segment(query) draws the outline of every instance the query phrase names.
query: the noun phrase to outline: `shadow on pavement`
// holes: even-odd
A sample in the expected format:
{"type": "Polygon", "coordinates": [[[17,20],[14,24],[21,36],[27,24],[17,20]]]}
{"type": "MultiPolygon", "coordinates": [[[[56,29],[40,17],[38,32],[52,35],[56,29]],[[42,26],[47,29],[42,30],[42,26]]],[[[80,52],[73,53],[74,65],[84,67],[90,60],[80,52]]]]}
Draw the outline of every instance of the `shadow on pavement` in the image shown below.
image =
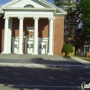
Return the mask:
{"type": "Polygon", "coordinates": [[[81,90],[82,89],[74,88],[73,89],[69,87],[70,86],[80,86],[83,81],[87,81],[85,82],[90,83],[90,69],[64,69],[58,68],[60,69],[54,68],[48,68],[44,69],[38,68],[22,68],[6,67],[0,67],[0,84],[3,84],[5,86],[12,85],[12,87],[17,89],[19,90],[81,90]],[[62,86],[64,86],[64,88],[62,87],[61,88],[57,86],[62,86]],[[65,87],[66,86],[68,86],[69,88],[64,89],[66,88],[65,87]],[[40,86],[44,86],[45,87],[40,87],[40,86]],[[46,87],[46,86],[50,86],[51,87],[46,87]]]}
{"type": "Polygon", "coordinates": [[[37,59],[32,59],[28,61],[38,64],[55,64],[59,65],[57,64],[66,65],[83,65],[83,64],[76,61],[74,59],[68,58],[67,61],[61,60],[46,60],[42,58],[35,58],[37,59]]]}

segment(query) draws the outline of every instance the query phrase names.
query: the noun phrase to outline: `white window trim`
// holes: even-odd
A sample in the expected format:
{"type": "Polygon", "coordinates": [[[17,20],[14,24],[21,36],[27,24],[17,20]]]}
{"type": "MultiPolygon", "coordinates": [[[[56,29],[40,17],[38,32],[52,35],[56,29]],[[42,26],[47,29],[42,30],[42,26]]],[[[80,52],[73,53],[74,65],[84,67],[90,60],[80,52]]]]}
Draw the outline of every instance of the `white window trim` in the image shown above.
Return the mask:
{"type": "Polygon", "coordinates": [[[34,26],[27,26],[27,31],[35,32],[34,31],[34,26]]]}

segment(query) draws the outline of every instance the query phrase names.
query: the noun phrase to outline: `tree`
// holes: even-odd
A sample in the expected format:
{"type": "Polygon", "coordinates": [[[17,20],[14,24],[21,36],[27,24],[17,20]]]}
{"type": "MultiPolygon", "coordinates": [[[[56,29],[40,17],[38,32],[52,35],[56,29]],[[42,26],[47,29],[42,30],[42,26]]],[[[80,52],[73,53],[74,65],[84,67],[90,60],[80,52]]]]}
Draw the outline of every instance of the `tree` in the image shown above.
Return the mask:
{"type": "Polygon", "coordinates": [[[73,46],[72,45],[68,43],[64,43],[63,50],[62,50],[65,54],[66,57],[68,54],[68,53],[73,52],[73,46]]]}
{"type": "Polygon", "coordinates": [[[90,41],[90,0],[81,0],[80,4],[79,5],[79,10],[81,15],[80,18],[81,19],[83,24],[82,28],[81,35],[84,41],[90,41]]]}

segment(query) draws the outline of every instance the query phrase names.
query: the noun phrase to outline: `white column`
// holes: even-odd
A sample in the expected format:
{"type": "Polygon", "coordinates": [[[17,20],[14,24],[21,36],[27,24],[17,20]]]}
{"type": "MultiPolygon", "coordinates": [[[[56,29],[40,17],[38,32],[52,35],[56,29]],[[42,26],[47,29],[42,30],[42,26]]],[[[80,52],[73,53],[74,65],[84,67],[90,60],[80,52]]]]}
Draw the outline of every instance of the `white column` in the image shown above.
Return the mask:
{"type": "Polygon", "coordinates": [[[19,17],[19,38],[18,49],[18,53],[16,54],[23,54],[22,49],[23,37],[23,20],[24,18],[23,17],[19,17]]]}
{"type": "Polygon", "coordinates": [[[36,55],[38,54],[38,19],[40,18],[34,18],[34,41],[33,50],[33,54],[36,55]]]}
{"type": "Polygon", "coordinates": [[[49,48],[48,55],[53,55],[53,18],[49,18],[49,48]]]}
{"type": "Polygon", "coordinates": [[[3,54],[8,54],[9,53],[8,50],[8,44],[9,32],[8,34],[9,28],[8,30],[9,24],[9,17],[4,17],[5,21],[4,34],[4,49],[2,53],[3,54]]]}
{"type": "Polygon", "coordinates": [[[11,46],[12,34],[12,19],[10,19],[9,22],[9,39],[8,43],[9,41],[8,46],[9,44],[8,49],[9,53],[11,53],[11,46]]]}

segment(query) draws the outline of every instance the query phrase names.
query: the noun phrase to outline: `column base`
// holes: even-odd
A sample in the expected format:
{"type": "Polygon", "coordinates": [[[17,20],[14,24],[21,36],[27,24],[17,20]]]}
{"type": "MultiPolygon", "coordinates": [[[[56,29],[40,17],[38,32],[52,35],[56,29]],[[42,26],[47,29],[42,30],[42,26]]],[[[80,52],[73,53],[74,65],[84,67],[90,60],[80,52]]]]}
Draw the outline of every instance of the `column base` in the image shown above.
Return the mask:
{"type": "Polygon", "coordinates": [[[38,55],[38,53],[32,53],[32,55],[38,55]]]}
{"type": "Polygon", "coordinates": [[[17,52],[19,53],[15,53],[18,54],[23,54],[23,52],[17,52]]]}
{"type": "Polygon", "coordinates": [[[52,55],[54,54],[49,52],[47,55],[52,55]]]}
{"type": "Polygon", "coordinates": [[[7,52],[3,51],[3,52],[0,53],[2,54],[11,54],[11,52],[7,52]]]}
{"type": "Polygon", "coordinates": [[[11,52],[8,52],[8,54],[11,54],[11,52]]]}

